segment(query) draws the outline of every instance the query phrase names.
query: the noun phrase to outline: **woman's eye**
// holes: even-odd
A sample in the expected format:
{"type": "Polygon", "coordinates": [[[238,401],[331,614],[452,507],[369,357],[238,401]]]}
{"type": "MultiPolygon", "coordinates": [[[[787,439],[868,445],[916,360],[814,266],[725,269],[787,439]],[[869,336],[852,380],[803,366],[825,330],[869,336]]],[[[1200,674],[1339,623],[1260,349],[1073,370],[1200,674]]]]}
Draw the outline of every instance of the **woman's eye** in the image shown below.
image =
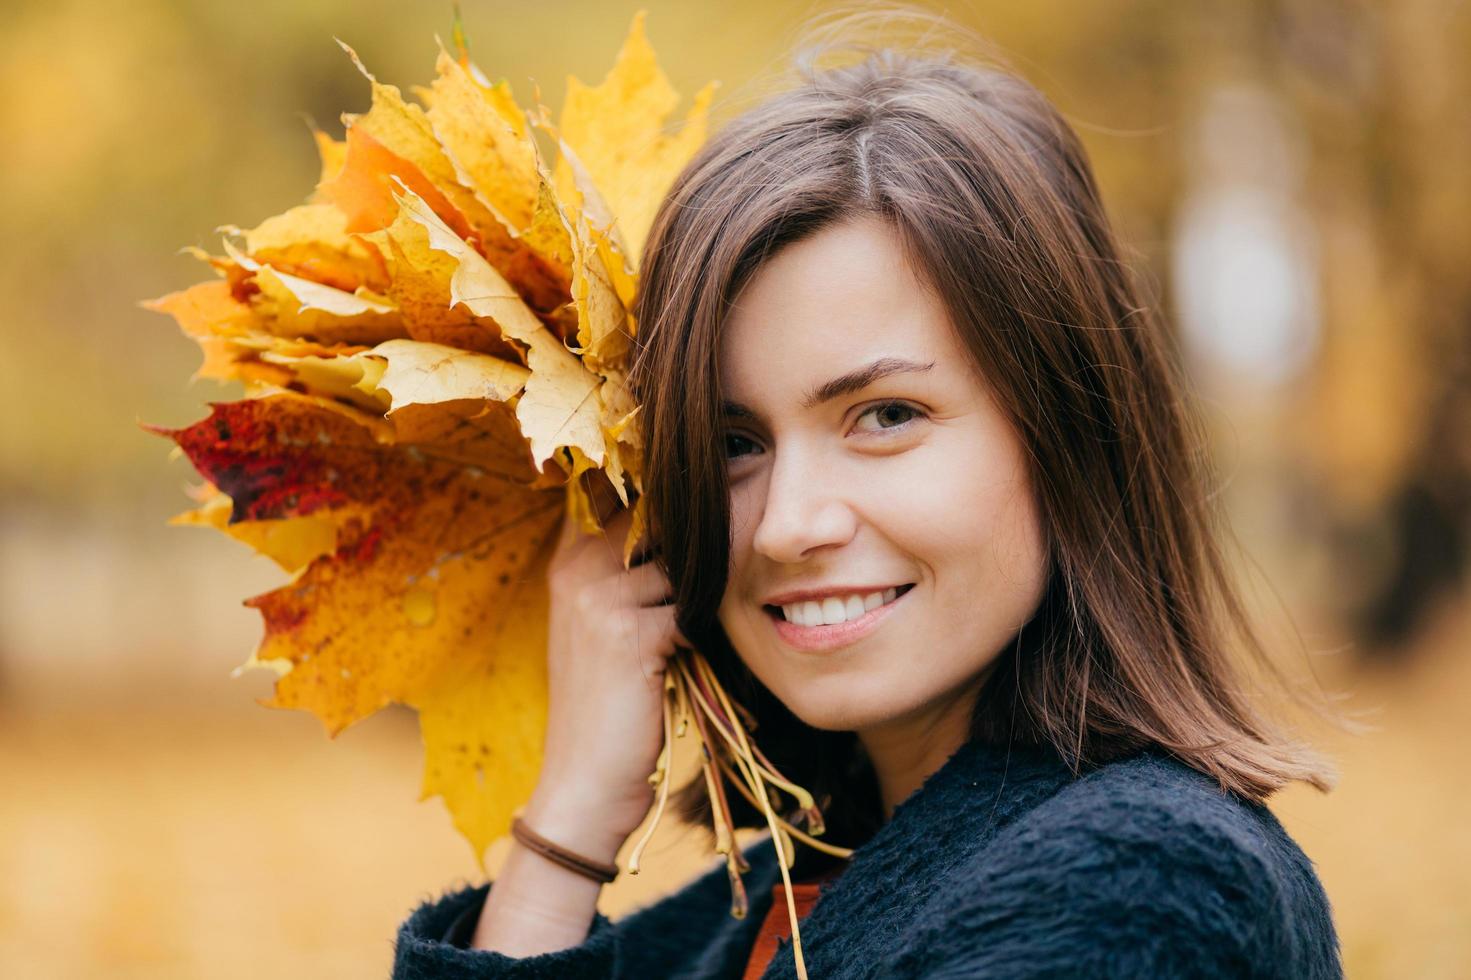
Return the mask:
{"type": "Polygon", "coordinates": [[[756,447],[755,442],[737,433],[727,433],[725,437],[726,445],[726,459],[733,459],[738,458],[744,454],[740,451],[743,443],[744,447],[756,447]]]}
{"type": "Polygon", "coordinates": [[[881,431],[905,428],[909,423],[922,414],[919,410],[904,402],[892,401],[881,403],[871,406],[859,415],[859,420],[872,414],[877,423],[877,429],[881,431]]]}

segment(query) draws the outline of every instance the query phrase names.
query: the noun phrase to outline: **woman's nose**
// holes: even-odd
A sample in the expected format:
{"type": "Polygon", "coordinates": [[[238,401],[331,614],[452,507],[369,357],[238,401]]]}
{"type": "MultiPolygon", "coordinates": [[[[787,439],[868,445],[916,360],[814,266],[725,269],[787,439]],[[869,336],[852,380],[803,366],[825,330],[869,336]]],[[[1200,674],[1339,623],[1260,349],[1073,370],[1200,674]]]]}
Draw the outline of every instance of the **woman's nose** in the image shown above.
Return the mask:
{"type": "Polygon", "coordinates": [[[809,552],[824,546],[844,544],[852,538],[856,525],[853,510],[845,498],[846,489],[817,465],[801,465],[801,460],[793,455],[774,464],[769,479],[763,508],[752,543],[754,549],[775,562],[796,563],[806,560],[809,552]]]}

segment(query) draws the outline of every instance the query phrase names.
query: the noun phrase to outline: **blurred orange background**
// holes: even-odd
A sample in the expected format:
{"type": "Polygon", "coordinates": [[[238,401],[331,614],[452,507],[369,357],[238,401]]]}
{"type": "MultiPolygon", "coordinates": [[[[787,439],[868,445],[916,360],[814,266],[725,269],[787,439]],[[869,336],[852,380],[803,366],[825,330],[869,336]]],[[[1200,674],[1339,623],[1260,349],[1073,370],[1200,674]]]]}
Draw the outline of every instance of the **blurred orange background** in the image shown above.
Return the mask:
{"type": "MultiPolygon", "coordinates": [[[[239,387],[186,383],[201,355],[170,321],[135,304],[209,277],[181,245],[218,251],[218,224],[253,225],[306,199],[318,170],[305,116],[340,137],[339,113],[366,110],[369,86],[332,38],[346,40],[380,79],[407,89],[432,78],[436,32],[449,43],[451,4],[347,0],[97,4],[19,0],[0,35],[0,276],[5,407],[0,454],[0,975],[16,977],[386,976],[396,927],[418,901],[476,877],[475,861],[438,800],[416,802],[422,756],[413,714],[390,709],[328,741],[315,718],[257,707],[274,675],[233,672],[260,637],[259,617],[239,602],[282,582],[278,568],[213,532],[166,527],[196,476],[135,422],[184,426],[239,387]]],[[[1330,795],[1292,786],[1271,804],[1317,866],[1333,904],[1350,977],[1471,977],[1471,796],[1457,750],[1471,738],[1471,584],[1471,127],[1464,123],[1471,90],[1471,9],[1453,1],[1246,0],[1231,4],[975,0],[949,5],[1060,106],[1088,144],[1108,207],[1168,313],[1209,418],[1250,595],[1284,659],[1347,695],[1346,708],[1373,712],[1369,735],[1309,730],[1342,765],[1342,784],[1330,795]]],[[[666,71],[684,94],[717,77],[716,124],[740,111],[783,66],[806,7],[769,1],[469,3],[462,13],[473,59],[530,103],[533,79],[557,108],[567,74],[600,80],[639,7],[666,71]]],[[[603,894],[610,916],[668,891],[708,862],[697,834],[663,823],[636,879],[624,876],[603,894]]]]}

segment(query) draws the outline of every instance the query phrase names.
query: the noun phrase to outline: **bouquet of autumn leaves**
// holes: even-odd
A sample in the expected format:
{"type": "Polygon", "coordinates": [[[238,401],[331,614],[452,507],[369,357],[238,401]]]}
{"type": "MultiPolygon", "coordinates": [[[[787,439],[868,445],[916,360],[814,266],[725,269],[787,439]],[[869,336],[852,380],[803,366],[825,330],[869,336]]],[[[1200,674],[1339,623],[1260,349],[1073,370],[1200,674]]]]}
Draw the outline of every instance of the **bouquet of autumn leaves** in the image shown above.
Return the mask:
{"type": "MultiPolygon", "coordinates": [[[[182,429],[145,428],[173,439],[207,481],[193,493],[199,505],[172,522],[215,526],[274,560],[293,576],[287,585],[245,601],[264,615],[264,637],[246,664],[279,675],[266,706],[310,710],[332,735],[393,702],[416,708],[427,756],[420,799],[439,794],[479,860],[533,790],[540,768],[546,716],[547,566],[564,513],[591,534],[601,530],[583,475],[606,480],[634,515],[622,555],[626,566],[644,529],[638,408],[626,387],[638,256],[660,197],[703,140],[714,83],[701,90],[676,136],[663,132],[678,97],[657,65],[639,13],[608,77],[596,88],[571,79],[560,119],[520,109],[504,81],[492,85],[470,60],[456,29],[457,57],[440,48],[433,85],[414,88],[421,107],[379,81],[342,45],[372,86],[369,111],[344,117],[344,141],[315,130],[322,178],[307,202],[246,231],[226,225],[222,257],[191,249],[218,277],[143,305],[171,315],[205,352],[197,377],[241,381],[245,399],[212,403],[210,416],[182,429]],[[533,131],[558,149],[554,168],[545,166],[533,131]]],[[[745,723],[698,652],[680,651],[665,678],[665,749],[650,780],[658,789],[655,823],[666,799],[673,738],[697,731],[719,849],[728,859],[735,916],[747,910],[739,873],[748,867],[731,835],[726,779],[767,813],[786,880],[795,837],[832,853],[850,852],[813,840],[823,823],[809,793],[785,780],[746,737],[745,723]],[[779,815],[777,788],[792,795],[809,834],[779,815]]],[[[635,874],[646,833],[628,865],[635,874]]]]}

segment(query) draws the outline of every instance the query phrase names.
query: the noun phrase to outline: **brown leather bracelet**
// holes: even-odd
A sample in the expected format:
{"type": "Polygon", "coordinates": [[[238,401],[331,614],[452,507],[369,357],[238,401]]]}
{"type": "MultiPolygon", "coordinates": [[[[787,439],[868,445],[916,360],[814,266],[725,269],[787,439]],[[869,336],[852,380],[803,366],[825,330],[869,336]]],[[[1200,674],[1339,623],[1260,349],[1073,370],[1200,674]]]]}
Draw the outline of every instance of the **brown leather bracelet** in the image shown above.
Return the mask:
{"type": "Polygon", "coordinates": [[[530,849],[560,865],[586,877],[605,883],[613,881],[619,872],[617,865],[598,862],[577,854],[541,836],[529,828],[517,814],[513,819],[511,829],[513,837],[530,849]]]}

